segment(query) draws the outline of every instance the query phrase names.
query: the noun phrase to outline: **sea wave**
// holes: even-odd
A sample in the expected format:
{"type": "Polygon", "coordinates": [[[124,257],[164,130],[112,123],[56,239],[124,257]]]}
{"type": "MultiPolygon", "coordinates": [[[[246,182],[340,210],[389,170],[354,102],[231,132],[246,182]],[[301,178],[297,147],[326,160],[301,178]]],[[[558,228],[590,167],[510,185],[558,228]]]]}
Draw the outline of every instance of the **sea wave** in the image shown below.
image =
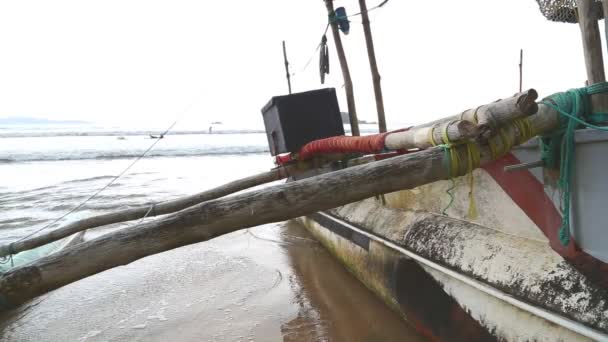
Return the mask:
{"type": "MultiPolygon", "coordinates": [[[[72,151],[58,152],[51,154],[34,153],[14,154],[7,158],[0,158],[0,164],[41,161],[59,161],[82,160],[107,160],[136,158],[142,155],[144,151],[140,150],[128,151],[120,150],[122,151],[78,151],[78,153],[73,153],[72,151]]],[[[176,149],[152,150],[146,154],[145,158],[166,157],[185,157],[208,156],[235,155],[257,154],[266,153],[269,151],[268,147],[262,146],[229,146],[225,147],[212,147],[196,149],[176,149]]]]}
{"type": "MultiPolygon", "coordinates": [[[[25,130],[23,131],[10,131],[0,133],[0,138],[17,138],[40,137],[56,137],[79,136],[139,136],[160,135],[163,131],[143,131],[123,130],[109,131],[105,130],[95,131],[34,131],[36,130],[29,131],[25,130]]],[[[189,131],[172,131],[166,135],[179,135],[224,134],[255,134],[264,133],[264,130],[256,129],[228,129],[222,130],[218,129],[210,132],[206,130],[189,131]]]]}

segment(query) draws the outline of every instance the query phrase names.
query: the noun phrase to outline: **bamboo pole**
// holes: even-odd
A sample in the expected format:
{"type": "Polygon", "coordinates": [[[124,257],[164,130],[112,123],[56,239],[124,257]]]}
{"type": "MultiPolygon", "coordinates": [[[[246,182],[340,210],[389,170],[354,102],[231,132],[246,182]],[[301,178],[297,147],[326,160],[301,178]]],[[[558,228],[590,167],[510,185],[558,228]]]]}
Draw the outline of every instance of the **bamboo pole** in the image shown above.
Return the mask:
{"type": "Polygon", "coordinates": [[[517,118],[525,117],[537,112],[539,107],[536,101],[538,94],[534,89],[530,89],[516,94],[511,97],[474,108],[466,110],[459,114],[444,118],[417,127],[431,126],[446,122],[457,120],[466,120],[477,124],[480,131],[480,135],[485,138],[492,136],[497,128],[517,118]]]}
{"type": "MultiPolygon", "coordinates": [[[[11,270],[0,276],[0,293],[2,297],[3,309],[23,303],[32,298],[83,278],[117,266],[124,265],[144,257],[182,246],[208,240],[237,230],[272,222],[277,222],[350,203],[377,195],[415,187],[456,176],[449,171],[444,162],[445,151],[441,146],[418,152],[332,172],[293,182],[272,186],[259,190],[205,202],[159,219],[116,231],[47,256],[29,264],[11,270]]],[[[539,112],[529,118],[533,131],[539,134],[555,129],[559,124],[559,114],[541,103],[539,112]]],[[[504,132],[517,142],[522,142],[522,134],[515,125],[507,125],[504,132]]],[[[460,157],[463,165],[468,165],[467,146],[452,146],[460,157]]],[[[493,156],[488,146],[480,147],[482,165],[492,160],[493,156]]],[[[458,176],[467,172],[466,167],[458,169],[458,176]]]]}
{"type": "Polygon", "coordinates": [[[389,133],[385,139],[385,148],[391,150],[414,149],[412,148],[425,149],[437,145],[449,143],[453,143],[476,138],[479,134],[478,126],[471,122],[463,120],[456,120],[442,122],[432,126],[415,127],[403,132],[389,133]],[[448,141],[444,141],[447,137],[448,141]]]}
{"type": "MultiPolygon", "coordinates": [[[[61,227],[33,237],[0,246],[0,257],[15,254],[41,246],[64,238],[76,233],[93,228],[112,224],[140,219],[145,216],[150,217],[172,213],[209,200],[222,197],[250,188],[282,179],[286,178],[289,172],[285,169],[277,169],[243,178],[206,191],[185,197],[146,206],[138,207],[105,214],[98,215],[78,220],[61,227]]],[[[292,167],[291,172],[295,171],[292,167]]]]}
{"type": "Polygon", "coordinates": [[[389,133],[385,139],[385,148],[393,150],[418,148],[425,149],[438,144],[451,143],[481,137],[486,139],[492,136],[495,129],[517,118],[528,116],[537,112],[538,106],[535,101],[538,95],[534,88],[508,98],[499,100],[489,104],[465,111],[456,115],[413,127],[403,132],[389,133]]]}
{"type": "Polygon", "coordinates": [[[351,134],[354,136],[359,136],[360,134],[356,109],[353,86],[347,61],[337,23],[334,19],[335,17],[335,13],[333,5],[333,0],[324,0],[327,10],[330,22],[330,24],[337,52],[344,81],[344,85],[346,93],[348,110],[349,114],[351,129],[351,134]]]}
{"type": "MultiPolygon", "coordinates": [[[[602,49],[598,23],[598,6],[596,6],[594,0],[576,0],[579,25],[581,31],[587,76],[587,81],[588,85],[605,82],[605,74],[604,70],[602,49]]],[[[608,94],[599,94],[591,96],[592,111],[596,112],[602,112],[608,109],[608,94]]]]}
{"type": "Polygon", "coordinates": [[[359,0],[360,11],[362,17],[362,21],[370,66],[372,76],[378,119],[379,132],[387,132],[387,127],[381,85],[381,77],[378,68],[375,54],[375,50],[372,36],[366,0],[359,0]]]}
{"type": "Polygon", "coordinates": [[[289,94],[293,93],[292,92],[291,87],[290,75],[289,70],[289,65],[286,52],[286,45],[284,39],[282,42],[282,46],[283,52],[284,62],[288,87],[289,94]]]}

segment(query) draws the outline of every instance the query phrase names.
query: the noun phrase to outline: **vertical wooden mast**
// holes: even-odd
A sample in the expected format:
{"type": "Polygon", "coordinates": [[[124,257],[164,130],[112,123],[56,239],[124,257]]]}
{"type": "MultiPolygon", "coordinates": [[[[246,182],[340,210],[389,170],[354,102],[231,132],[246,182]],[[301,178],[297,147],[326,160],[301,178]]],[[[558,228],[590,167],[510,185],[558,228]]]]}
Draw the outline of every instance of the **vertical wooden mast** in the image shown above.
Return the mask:
{"type": "Polygon", "coordinates": [[[519,70],[519,92],[522,92],[523,78],[523,49],[520,49],[520,53],[519,70]]]}
{"type": "MultiPolygon", "coordinates": [[[[578,19],[582,37],[587,76],[588,86],[596,83],[605,82],[605,77],[601,41],[598,23],[598,13],[594,6],[594,0],[577,0],[578,19]]],[[[605,94],[593,95],[591,99],[593,111],[602,111],[606,110],[608,102],[608,98],[605,94]]]]}
{"type": "Polygon", "coordinates": [[[608,0],[602,0],[602,5],[604,16],[604,24],[605,36],[607,40],[607,44],[608,42],[608,20],[606,20],[606,17],[608,17],[608,0]]]}
{"type": "Polygon", "coordinates": [[[352,136],[360,136],[357,116],[352,82],[348,66],[337,23],[334,19],[335,16],[333,4],[333,0],[324,0],[328,13],[333,36],[342,72],[347,99],[347,104],[350,120],[352,136]]]}
{"type": "Polygon", "coordinates": [[[366,0],[359,0],[360,11],[362,18],[362,22],[367,48],[368,55],[373,82],[378,119],[379,132],[386,132],[387,130],[381,85],[381,77],[379,73],[376,59],[374,46],[366,2],[366,0]]]}
{"type": "Polygon", "coordinates": [[[284,39],[282,42],[283,54],[284,58],[284,62],[288,87],[289,94],[291,94],[292,93],[291,86],[289,69],[289,65],[286,52],[286,47],[284,39]]]}

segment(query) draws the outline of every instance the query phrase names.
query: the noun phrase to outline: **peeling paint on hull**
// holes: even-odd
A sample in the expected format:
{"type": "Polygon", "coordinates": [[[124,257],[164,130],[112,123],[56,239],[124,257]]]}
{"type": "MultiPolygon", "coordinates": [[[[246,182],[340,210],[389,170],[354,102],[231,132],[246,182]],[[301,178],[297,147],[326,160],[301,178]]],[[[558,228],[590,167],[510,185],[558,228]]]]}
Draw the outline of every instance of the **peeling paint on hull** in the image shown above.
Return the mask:
{"type": "MultiPolygon", "coordinates": [[[[605,291],[596,287],[566,263],[540,239],[527,239],[466,222],[447,218],[441,223],[441,217],[431,213],[388,209],[371,200],[366,200],[332,210],[331,214],[463,274],[481,281],[524,301],[557,313],[605,333],[608,327],[608,297],[605,291]]],[[[536,340],[540,341],[573,340],[589,340],[583,336],[488,295],[466,284],[424,266],[374,241],[370,241],[367,250],[358,244],[346,232],[338,233],[310,218],[300,218],[304,224],[351,272],[395,310],[427,336],[437,340],[536,340]]]]}

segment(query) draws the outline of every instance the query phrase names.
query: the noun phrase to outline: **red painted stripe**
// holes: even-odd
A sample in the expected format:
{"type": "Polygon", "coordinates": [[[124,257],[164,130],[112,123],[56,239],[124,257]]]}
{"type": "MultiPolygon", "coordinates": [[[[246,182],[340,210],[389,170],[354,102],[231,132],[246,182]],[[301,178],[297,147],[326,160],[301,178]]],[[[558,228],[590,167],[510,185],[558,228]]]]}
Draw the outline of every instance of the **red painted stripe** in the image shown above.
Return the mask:
{"type": "Polygon", "coordinates": [[[510,153],[502,158],[484,166],[484,170],[489,173],[496,182],[538,227],[550,241],[550,246],[566,260],[589,278],[604,288],[608,288],[608,265],[583,251],[577,245],[573,237],[568,246],[563,246],[559,240],[558,233],[561,222],[561,215],[545,192],[543,184],[527,170],[512,172],[504,172],[504,166],[522,163],[512,154],[510,153]]]}
{"type": "Polygon", "coordinates": [[[533,174],[527,170],[523,170],[515,172],[505,172],[503,167],[521,163],[514,155],[509,153],[502,158],[484,166],[485,171],[489,173],[498,184],[540,229],[550,240],[557,238],[558,229],[561,223],[561,216],[550,199],[546,194],[543,186],[533,174]]]}

